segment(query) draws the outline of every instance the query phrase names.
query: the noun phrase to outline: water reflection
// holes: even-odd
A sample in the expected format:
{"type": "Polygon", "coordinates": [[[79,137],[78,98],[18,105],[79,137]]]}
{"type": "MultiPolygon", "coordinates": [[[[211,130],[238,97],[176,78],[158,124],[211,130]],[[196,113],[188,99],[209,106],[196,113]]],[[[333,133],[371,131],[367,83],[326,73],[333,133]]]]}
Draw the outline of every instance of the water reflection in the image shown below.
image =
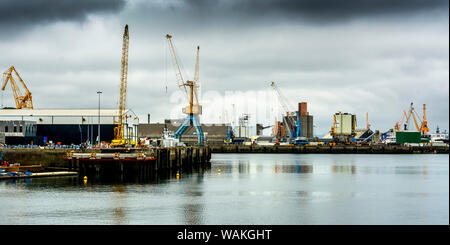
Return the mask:
{"type": "Polygon", "coordinates": [[[357,169],[356,166],[352,165],[351,166],[345,165],[333,165],[331,168],[333,173],[342,173],[355,174],[357,173],[356,170],[357,169]]]}
{"type": "Polygon", "coordinates": [[[395,174],[426,174],[426,168],[425,170],[422,168],[426,166],[396,166],[395,169],[395,174]]]}
{"type": "MultiPolygon", "coordinates": [[[[250,162],[248,160],[246,161],[239,160],[238,166],[238,170],[239,174],[248,174],[249,172],[249,168],[250,162]]],[[[242,176],[244,175],[239,175],[242,176]]]]}
{"type": "Polygon", "coordinates": [[[276,173],[313,173],[313,169],[314,169],[312,165],[302,165],[298,163],[299,164],[293,165],[287,165],[285,164],[281,165],[275,164],[273,167],[273,172],[276,173]]]}
{"type": "Polygon", "coordinates": [[[113,204],[113,210],[114,224],[118,225],[122,225],[128,223],[127,220],[126,214],[124,210],[124,206],[126,206],[126,190],[124,186],[122,185],[114,185],[112,189],[114,193],[113,204]]]}
{"type": "Polygon", "coordinates": [[[171,180],[174,179],[180,180],[183,176],[188,176],[192,174],[200,174],[201,177],[204,172],[211,169],[211,165],[209,164],[199,166],[175,169],[170,169],[162,170],[145,175],[141,174],[117,173],[112,174],[108,172],[102,172],[94,171],[86,172],[78,176],[79,183],[83,183],[84,176],[86,176],[88,181],[87,182],[88,185],[100,185],[123,184],[157,184],[166,183],[171,180]]]}
{"type": "Polygon", "coordinates": [[[203,207],[199,204],[191,204],[185,203],[187,204],[182,205],[183,213],[184,221],[183,219],[183,224],[188,225],[199,225],[203,224],[203,219],[201,218],[205,215],[202,212],[203,207]]]}
{"type": "Polygon", "coordinates": [[[279,164],[281,163],[276,162],[273,167],[273,172],[276,173],[313,173],[313,166],[307,163],[301,163],[301,161],[297,159],[296,161],[295,159],[296,164],[295,165],[291,165],[283,163],[279,164]]]}
{"type": "Polygon", "coordinates": [[[204,210],[204,202],[203,198],[204,192],[204,177],[207,170],[206,168],[201,168],[194,172],[184,174],[186,175],[181,175],[179,179],[177,179],[177,183],[180,189],[179,192],[179,198],[190,200],[186,201],[180,200],[180,205],[181,215],[179,216],[183,218],[181,223],[188,225],[198,225],[203,224],[204,210]]]}
{"type": "Polygon", "coordinates": [[[213,155],[212,164],[206,167],[182,169],[162,172],[149,176],[107,176],[99,174],[88,175],[87,184],[83,183],[83,176],[0,181],[0,203],[8,212],[0,213],[0,224],[182,224],[191,225],[214,224],[435,224],[448,223],[448,156],[421,156],[343,155],[269,154],[265,155],[245,154],[213,155]],[[426,180],[421,176],[429,176],[426,180]]]}

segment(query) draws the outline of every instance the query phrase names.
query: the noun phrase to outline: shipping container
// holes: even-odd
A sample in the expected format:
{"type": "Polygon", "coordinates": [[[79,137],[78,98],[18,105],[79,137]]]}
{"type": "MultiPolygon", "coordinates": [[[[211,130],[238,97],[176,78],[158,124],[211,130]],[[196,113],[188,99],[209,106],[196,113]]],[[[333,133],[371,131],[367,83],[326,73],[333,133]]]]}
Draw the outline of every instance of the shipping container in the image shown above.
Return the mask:
{"type": "Polygon", "coordinates": [[[421,143],[421,133],[417,131],[400,131],[396,132],[396,143],[402,144],[405,143],[421,143]]]}

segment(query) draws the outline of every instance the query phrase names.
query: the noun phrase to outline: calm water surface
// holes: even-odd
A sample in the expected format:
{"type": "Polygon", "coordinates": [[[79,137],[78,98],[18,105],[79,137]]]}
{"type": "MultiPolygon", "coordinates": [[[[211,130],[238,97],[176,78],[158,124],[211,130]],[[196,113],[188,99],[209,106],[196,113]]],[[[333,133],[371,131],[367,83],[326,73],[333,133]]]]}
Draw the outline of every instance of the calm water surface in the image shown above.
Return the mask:
{"type": "Polygon", "coordinates": [[[91,181],[84,185],[78,177],[65,177],[0,181],[0,224],[321,224],[449,224],[449,154],[427,155],[387,155],[257,154],[212,154],[211,168],[189,174],[182,173],[179,179],[174,178],[154,181],[117,184],[91,181]]]}

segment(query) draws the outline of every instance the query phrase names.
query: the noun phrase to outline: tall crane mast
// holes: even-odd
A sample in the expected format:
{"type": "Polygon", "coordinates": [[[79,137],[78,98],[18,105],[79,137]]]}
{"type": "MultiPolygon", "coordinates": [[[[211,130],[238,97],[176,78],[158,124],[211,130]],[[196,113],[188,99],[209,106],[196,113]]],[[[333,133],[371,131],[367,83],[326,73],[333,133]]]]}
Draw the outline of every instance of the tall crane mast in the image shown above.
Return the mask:
{"type": "Polygon", "coordinates": [[[420,128],[423,135],[426,135],[430,130],[427,125],[426,112],[426,106],[427,105],[423,104],[423,122],[422,120],[421,126],[420,128]]]}
{"type": "Polygon", "coordinates": [[[123,146],[127,144],[127,142],[124,136],[125,118],[126,120],[125,116],[127,85],[128,58],[129,38],[128,25],[126,25],[123,36],[122,55],[121,65],[120,88],[119,105],[117,126],[114,129],[114,138],[111,144],[113,146],[123,146]]]}
{"type": "Polygon", "coordinates": [[[9,82],[10,82],[14,97],[16,106],[17,109],[21,109],[25,108],[29,109],[33,109],[32,97],[30,92],[22,79],[19,75],[14,66],[11,66],[10,68],[6,70],[3,74],[2,81],[3,85],[2,87],[2,91],[4,91],[9,80],[9,82]],[[12,75],[13,71],[19,80],[25,91],[25,95],[22,95],[22,93],[19,87],[16,83],[12,75]]]}
{"type": "Polygon", "coordinates": [[[370,129],[369,119],[368,118],[368,112],[366,112],[366,129],[370,129]]]}
{"type": "Polygon", "coordinates": [[[193,81],[189,80],[184,81],[182,73],[180,68],[180,64],[176,54],[171,35],[168,34],[165,36],[168,41],[170,52],[173,58],[173,64],[175,71],[178,86],[185,96],[188,101],[189,105],[183,109],[183,113],[187,114],[188,116],[174,134],[175,139],[181,139],[182,135],[185,134],[186,130],[192,126],[194,126],[196,130],[198,137],[198,144],[203,146],[204,142],[204,135],[199,120],[199,116],[202,112],[202,108],[198,102],[199,73],[199,51],[201,47],[197,46],[196,62],[195,67],[195,73],[193,81]]]}

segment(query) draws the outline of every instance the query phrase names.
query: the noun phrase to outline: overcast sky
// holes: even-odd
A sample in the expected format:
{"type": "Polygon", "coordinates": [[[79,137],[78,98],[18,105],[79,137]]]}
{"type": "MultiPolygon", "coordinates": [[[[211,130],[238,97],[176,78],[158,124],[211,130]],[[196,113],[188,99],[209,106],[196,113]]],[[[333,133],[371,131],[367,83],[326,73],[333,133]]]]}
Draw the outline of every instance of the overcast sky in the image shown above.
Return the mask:
{"type": "MultiPolygon", "coordinates": [[[[329,0],[246,0],[164,0],[152,1],[130,0],[79,1],[19,0],[1,0],[0,7],[0,68],[5,70],[14,65],[32,93],[34,108],[97,108],[97,91],[102,91],[102,108],[117,108],[119,92],[123,26],[128,23],[130,33],[127,106],[139,115],[143,123],[150,112],[152,122],[182,116],[179,106],[185,102],[178,90],[165,35],[171,33],[186,79],[194,75],[195,47],[200,44],[200,74],[202,101],[204,112],[201,122],[212,123],[234,120],[242,113],[248,112],[255,122],[270,126],[274,120],[272,100],[274,96],[269,81],[276,81],[294,111],[300,101],[308,101],[309,113],[314,116],[315,134],[321,136],[330,130],[333,114],[338,111],[357,114],[358,127],[365,127],[365,116],[367,111],[372,129],[389,130],[401,117],[412,101],[421,116],[422,104],[426,104],[428,124],[434,133],[437,125],[442,129],[449,129],[449,0],[347,0],[343,1],[329,0]]],[[[2,94],[2,106],[15,106],[10,86],[2,94]]]]}

